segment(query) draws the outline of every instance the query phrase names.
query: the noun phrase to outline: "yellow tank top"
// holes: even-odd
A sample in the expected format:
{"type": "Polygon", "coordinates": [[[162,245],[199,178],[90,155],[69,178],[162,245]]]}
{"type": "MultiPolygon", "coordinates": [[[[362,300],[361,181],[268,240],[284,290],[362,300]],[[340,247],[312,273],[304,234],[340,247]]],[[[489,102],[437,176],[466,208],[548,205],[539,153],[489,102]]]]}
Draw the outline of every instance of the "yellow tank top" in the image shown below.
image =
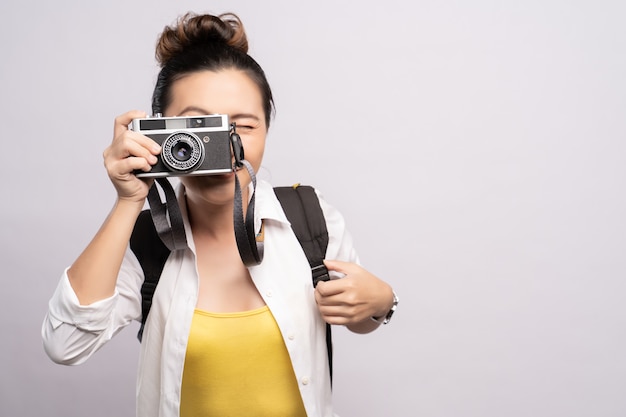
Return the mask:
{"type": "Polygon", "coordinates": [[[290,359],[278,326],[268,307],[239,313],[216,314],[196,309],[192,321],[183,373],[180,417],[239,417],[243,416],[268,417],[307,417],[290,359]]]}

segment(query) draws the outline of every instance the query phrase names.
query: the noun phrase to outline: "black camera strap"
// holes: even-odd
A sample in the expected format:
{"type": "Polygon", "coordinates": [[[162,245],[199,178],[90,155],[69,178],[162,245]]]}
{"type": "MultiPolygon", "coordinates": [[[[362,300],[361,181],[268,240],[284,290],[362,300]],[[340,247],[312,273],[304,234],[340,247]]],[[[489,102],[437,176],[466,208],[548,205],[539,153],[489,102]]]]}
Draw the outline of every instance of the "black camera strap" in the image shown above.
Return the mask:
{"type": "MultiPolygon", "coordinates": [[[[152,219],[159,236],[162,241],[170,251],[188,248],[183,219],[174,190],[168,178],[157,178],[148,193],[148,200],[152,219]],[[162,189],[166,202],[162,202],[157,185],[162,189]]],[[[235,167],[235,189],[233,215],[235,236],[240,256],[246,266],[259,265],[263,258],[263,242],[256,239],[254,220],[256,177],[253,169],[248,161],[241,159],[240,164],[245,167],[252,181],[253,188],[245,216],[243,212],[243,195],[235,167]]]]}
{"type": "Polygon", "coordinates": [[[184,224],[181,211],[176,198],[175,192],[171,184],[167,178],[157,178],[148,192],[148,200],[152,219],[159,236],[167,248],[171,251],[180,249],[184,249],[188,247],[185,233],[184,224]],[[161,197],[157,188],[157,183],[161,188],[165,196],[165,203],[161,202],[161,197]]]}
{"type": "Polygon", "coordinates": [[[235,186],[234,207],[233,211],[234,219],[234,227],[236,240],[241,259],[246,266],[251,266],[260,264],[263,259],[263,240],[257,240],[254,221],[255,198],[256,186],[256,178],[254,171],[249,162],[245,160],[241,160],[241,164],[246,168],[250,176],[253,185],[252,194],[249,199],[247,211],[244,219],[243,206],[243,195],[238,177],[235,173],[235,186]]]}

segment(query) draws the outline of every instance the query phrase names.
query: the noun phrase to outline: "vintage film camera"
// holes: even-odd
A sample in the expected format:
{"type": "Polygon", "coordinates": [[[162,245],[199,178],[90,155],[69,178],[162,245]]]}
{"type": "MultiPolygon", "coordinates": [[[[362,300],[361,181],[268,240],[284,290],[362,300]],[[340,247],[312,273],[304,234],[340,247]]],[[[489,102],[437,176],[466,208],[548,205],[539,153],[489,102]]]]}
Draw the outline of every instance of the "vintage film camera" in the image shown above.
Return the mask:
{"type": "MultiPolygon", "coordinates": [[[[158,161],[149,172],[135,171],[136,176],[147,178],[190,175],[212,175],[228,173],[232,171],[231,135],[234,131],[234,126],[229,125],[229,119],[227,115],[216,114],[212,115],[177,117],[163,117],[157,116],[149,118],[134,119],[131,123],[130,129],[153,139],[162,147],[161,153],[158,157],[158,161]]],[[[239,135],[234,134],[237,140],[239,135]]]]}

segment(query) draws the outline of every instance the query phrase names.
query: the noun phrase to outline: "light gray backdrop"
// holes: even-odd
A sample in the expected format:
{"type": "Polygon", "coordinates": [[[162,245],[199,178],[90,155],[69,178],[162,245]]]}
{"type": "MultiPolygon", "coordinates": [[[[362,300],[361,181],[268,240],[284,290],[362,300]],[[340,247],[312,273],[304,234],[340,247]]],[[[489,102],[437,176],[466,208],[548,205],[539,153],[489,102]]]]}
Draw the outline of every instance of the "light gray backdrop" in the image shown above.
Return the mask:
{"type": "Polygon", "coordinates": [[[0,310],[0,416],[133,416],[134,384],[138,347],[134,327],[123,332],[87,364],[68,368],[49,362],[42,349],[39,332],[46,305],[63,270],[87,243],[113,204],[115,194],[102,165],[101,153],[110,141],[114,116],[133,108],[147,109],[157,70],[152,56],[157,33],[184,11],[238,12],[248,28],[252,54],[262,64],[274,89],[278,113],[270,133],[262,177],[276,184],[313,183],[345,214],[365,266],[394,285],[402,301],[393,323],[366,337],[335,330],[336,372],[334,390],[337,409],[344,417],[417,416],[431,417],[626,416],[626,226],[625,221],[626,2],[618,1],[320,1],[310,2],[212,1],[9,1],[1,2],[0,113],[2,128],[0,230],[3,271],[0,310]]]}

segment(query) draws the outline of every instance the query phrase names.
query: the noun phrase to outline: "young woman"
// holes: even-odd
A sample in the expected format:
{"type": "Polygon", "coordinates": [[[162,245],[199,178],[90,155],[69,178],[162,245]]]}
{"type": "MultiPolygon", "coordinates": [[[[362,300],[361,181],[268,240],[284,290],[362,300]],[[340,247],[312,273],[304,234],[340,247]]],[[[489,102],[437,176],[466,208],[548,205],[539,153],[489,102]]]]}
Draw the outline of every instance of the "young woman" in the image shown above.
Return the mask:
{"type": "MultiPolygon", "coordinates": [[[[332,416],[330,381],[325,342],[325,323],[344,325],[356,333],[372,332],[387,315],[396,300],[390,286],[359,266],[357,256],[340,214],[321,199],[329,235],[326,266],[344,277],[312,286],[310,268],[270,185],[260,180],[256,189],[256,218],[264,224],[264,262],[247,268],[240,259],[233,228],[234,180],[237,175],[247,202],[251,179],[245,169],[227,175],[183,176],[176,196],[183,215],[189,249],[173,252],[165,264],[143,335],[137,385],[137,415],[142,416],[332,416]]],[[[142,269],[129,246],[129,239],[152,182],[133,175],[136,171],[150,171],[162,149],[150,138],[128,128],[133,119],[147,117],[142,111],[130,111],[116,118],[112,143],[104,152],[105,167],[118,195],[114,207],[93,240],[64,274],[49,304],[42,331],[46,352],[56,363],[77,364],[86,360],[125,326],[141,318],[142,269]]],[[[233,13],[219,16],[187,14],[162,33],[156,52],[161,68],[153,96],[153,112],[169,116],[228,115],[241,138],[247,160],[255,171],[260,167],[273,108],[272,93],[261,67],[247,54],[247,38],[240,20],[233,13]]]]}

